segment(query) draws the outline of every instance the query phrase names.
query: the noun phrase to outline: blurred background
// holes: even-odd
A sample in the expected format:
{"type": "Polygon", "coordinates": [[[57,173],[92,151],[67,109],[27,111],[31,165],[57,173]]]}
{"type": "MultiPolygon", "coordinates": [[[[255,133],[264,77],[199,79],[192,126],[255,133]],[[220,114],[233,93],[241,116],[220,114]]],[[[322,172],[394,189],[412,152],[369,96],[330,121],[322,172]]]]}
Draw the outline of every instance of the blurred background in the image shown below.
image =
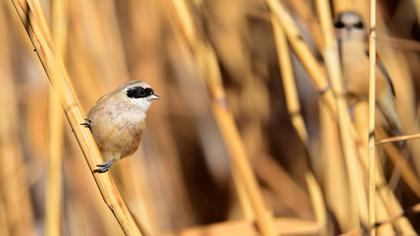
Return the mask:
{"type": "MultiPolygon", "coordinates": [[[[147,119],[147,128],[139,150],[133,155],[115,164],[111,172],[122,195],[134,217],[147,231],[155,235],[216,223],[225,224],[250,219],[238,198],[238,190],[233,180],[229,155],[229,143],[221,133],[212,108],[213,101],[209,79],[214,73],[220,74],[227,99],[226,103],[234,118],[266,204],[276,218],[294,220],[296,230],[305,225],[315,225],[316,230],[305,234],[336,235],[354,230],[366,223],[354,193],[352,181],[361,181],[363,190],[367,192],[367,120],[366,101],[348,107],[351,120],[362,138],[351,140],[350,150],[344,143],[337,124],[323,104],[306,66],[301,64],[305,57],[296,52],[291,37],[287,41],[265,0],[186,0],[187,12],[182,12],[169,0],[131,0],[124,1],[104,0],[45,0],[40,2],[52,29],[58,53],[63,59],[85,113],[91,108],[99,97],[129,80],[143,80],[152,85],[161,99],[152,106],[147,119]],[[215,60],[213,64],[201,61],[200,45],[205,45],[215,60]],[[350,157],[356,157],[356,170],[348,167],[350,157]],[[181,16],[189,17],[194,29],[188,28],[181,16]],[[189,32],[193,32],[194,40],[189,39],[189,32]]],[[[63,235],[122,235],[123,231],[102,199],[70,127],[54,101],[49,100],[48,80],[14,7],[8,0],[2,0],[0,7],[0,235],[46,235],[46,215],[49,207],[51,194],[47,189],[49,181],[56,181],[60,209],[54,219],[63,235]],[[53,113],[62,121],[53,126],[49,122],[53,113]]],[[[377,42],[378,52],[391,74],[396,90],[396,106],[402,126],[402,134],[419,133],[418,108],[419,76],[420,0],[380,0],[377,11],[377,42]]],[[[376,146],[378,155],[376,213],[378,221],[390,219],[420,201],[420,140],[376,146]]],[[[282,5],[298,30],[319,67],[324,68],[325,37],[320,24],[316,0],[280,0],[282,5]]],[[[410,214],[379,227],[380,235],[417,235],[420,231],[420,215],[410,214]]],[[[358,11],[364,18],[366,26],[369,21],[369,0],[332,0],[329,18],[347,10],[358,11]]],[[[394,134],[378,122],[376,136],[379,140],[394,134]]],[[[239,232],[225,235],[254,235],[239,232]]]]}

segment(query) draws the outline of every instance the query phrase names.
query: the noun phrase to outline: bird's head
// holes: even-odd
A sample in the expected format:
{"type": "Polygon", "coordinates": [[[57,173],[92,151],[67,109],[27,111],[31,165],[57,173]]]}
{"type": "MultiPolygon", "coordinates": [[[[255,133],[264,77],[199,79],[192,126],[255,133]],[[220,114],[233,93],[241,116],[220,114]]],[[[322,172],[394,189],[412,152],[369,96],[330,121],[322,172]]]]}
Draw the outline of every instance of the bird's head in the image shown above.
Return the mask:
{"type": "Polygon", "coordinates": [[[337,38],[341,40],[350,40],[354,39],[361,40],[365,39],[366,35],[366,31],[362,16],[359,14],[355,12],[350,11],[346,11],[341,13],[336,16],[334,23],[335,30],[337,35],[337,38]]]}
{"type": "Polygon", "coordinates": [[[154,93],[154,91],[150,85],[142,81],[132,81],[128,83],[124,85],[123,84],[122,90],[129,102],[140,108],[144,111],[146,112],[149,108],[153,100],[159,100],[159,96],[154,93]]]}
{"type": "Polygon", "coordinates": [[[150,106],[154,100],[158,100],[159,96],[155,94],[155,93],[151,86],[143,81],[138,80],[134,80],[122,85],[111,93],[104,96],[100,98],[98,102],[110,102],[114,103],[117,102],[121,102],[125,104],[132,105],[137,108],[146,113],[148,109],[149,111],[150,106]]]}

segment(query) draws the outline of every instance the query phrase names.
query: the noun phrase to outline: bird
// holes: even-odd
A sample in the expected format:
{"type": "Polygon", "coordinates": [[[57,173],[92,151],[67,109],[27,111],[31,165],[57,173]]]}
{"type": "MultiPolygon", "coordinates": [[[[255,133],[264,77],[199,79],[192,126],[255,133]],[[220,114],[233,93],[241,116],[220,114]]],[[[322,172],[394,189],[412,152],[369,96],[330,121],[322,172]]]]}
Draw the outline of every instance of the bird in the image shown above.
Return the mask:
{"type": "Polygon", "coordinates": [[[93,171],[93,173],[104,173],[108,171],[114,162],[134,153],[139,147],[143,131],[146,125],[145,121],[147,112],[154,100],[159,100],[159,96],[157,96],[151,86],[145,82],[137,80],[133,80],[122,85],[116,89],[98,99],[95,105],[91,108],[85,121],[82,125],[90,129],[101,153],[106,161],[104,163],[96,165],[98,168],[93,171]]]}
{"type": "MultiPolygon", "coordinates": [[[[345,82],[348,99],[354,101],[367,100],[369,92],[369,53],[367,43],[368,36],[362,16],[356,12],[350,11],[346,11],[337,15],[334,21],[334,26],[337,37],[344,82],[345,82]]],[[[392,132],[401,133],[401,127],[399,118],[395,108],[395,97],[396,95],[394,86],[390,76],[381,60],[377,56],[376,79],[376,102],[378,109],[384,117],[388,127],[392,132]]]]}

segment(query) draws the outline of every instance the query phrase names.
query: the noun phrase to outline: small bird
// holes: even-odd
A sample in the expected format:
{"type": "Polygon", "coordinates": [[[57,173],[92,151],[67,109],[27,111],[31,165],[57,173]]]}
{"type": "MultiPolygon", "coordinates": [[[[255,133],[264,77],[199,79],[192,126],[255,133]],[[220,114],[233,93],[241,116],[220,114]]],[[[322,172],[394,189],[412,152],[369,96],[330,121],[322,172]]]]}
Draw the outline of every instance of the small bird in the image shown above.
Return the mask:
{"type": "Polygon", "coordinates": [[[106,162],[97,165],[98,168],[93,171],[95,173],[103,173],[108,171],[111,167],[114,161],[121,159],[133,153],[138,149],[141,139],[143,130],[145,127],[146,114],[151,105],[152,101],[159,99],[159,96],[155,94],[150,85],[142,81],[130,81],[111,92],[103,96],[97,101],[95,106],[88,112],[88,117],[82,125],[90,129],[99,148],[106,162]]]}
{"type": "MultiPolygon", "coordinates": [[[[352,101],[367,100],[369,92],[369,54],[367,44],[367,32],[364,25],[362,17],[357,12],[347,11],[339,14],[336,18],[334,25],[336,31],[341,58],[341,63],[343,71],[343,76],[346,86],[348,96],[352,101]]],[[[395,94],[395,90],[391,78],[382,62],[377,57],[376,82],[376,102],[379,110],[385,118],[390,129],[397,132],[401,130],[400,122],[396,111],[394,102],[395,94]]]]}

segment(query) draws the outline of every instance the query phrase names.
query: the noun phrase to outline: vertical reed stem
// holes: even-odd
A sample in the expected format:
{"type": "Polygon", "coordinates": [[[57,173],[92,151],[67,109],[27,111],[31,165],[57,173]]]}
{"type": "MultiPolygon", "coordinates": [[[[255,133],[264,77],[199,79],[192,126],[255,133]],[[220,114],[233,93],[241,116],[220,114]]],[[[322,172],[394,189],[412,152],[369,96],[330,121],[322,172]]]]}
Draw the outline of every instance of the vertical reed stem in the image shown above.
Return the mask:
{"type": "Polygon", "coordinates": [[[301,110],[294,77],[293,73],[293,69],[286,37],[282,28],[272,14],[271,20],[278,57],[279,63],[281,70],[282,79],[286,101],[287,108],[293,125],[303,142],[307,144],[308,139],[308,135],[305,127],[304,120],[301,114],[301,110]]]}
{"type": "MultiPolygon", "coordinates": [[[[372,225],[376,222],[375,211],[375,196],[376,192],[375,183],[375,170],[376,166],[375,145],[375,119],[376,81],[376,17],[376,0],[370,0],[370,21],[369,44],[369,66],[370,64],[369,73],[369,131],[368,135],[369,139],[368,144],[369,175],[368,179],[369,185],[369,209],[368,213],[369,217],[369,224],[372,225]]],[[[376,228],[374,228],[370,231],[370,235],[376,235],[376,228]]]]}
{"type": "MultiPolygon", "coordinates": [[[[45,219],[46,235],[50,236],[61,235],[61,211],[62,207],[61,203],[62,181],[62,151],[63,145],[64,117],[62,113],[63,112],[57,95],[55,93],[51,85],[49,85],[49,137],[48,172],[46,192],[46,208],[47,206],[45,219]]],[[[66,42],[66,30],[67,32],[65,13],[66,11],[65,0],[52,0],[51,5],[51,30],[56,51],[58,55],[64,58],[66,42]]]]}
{"type": "Polygon", "coordinates": [[[50,85],[49,90],[49,149],[48,172],[46,194],[46,224],[45,224],[47,236],[61,235],[61,209],[62,173],[62,153],[63,131],[63,122],[62,109],[53,89],[50,85]]]}

